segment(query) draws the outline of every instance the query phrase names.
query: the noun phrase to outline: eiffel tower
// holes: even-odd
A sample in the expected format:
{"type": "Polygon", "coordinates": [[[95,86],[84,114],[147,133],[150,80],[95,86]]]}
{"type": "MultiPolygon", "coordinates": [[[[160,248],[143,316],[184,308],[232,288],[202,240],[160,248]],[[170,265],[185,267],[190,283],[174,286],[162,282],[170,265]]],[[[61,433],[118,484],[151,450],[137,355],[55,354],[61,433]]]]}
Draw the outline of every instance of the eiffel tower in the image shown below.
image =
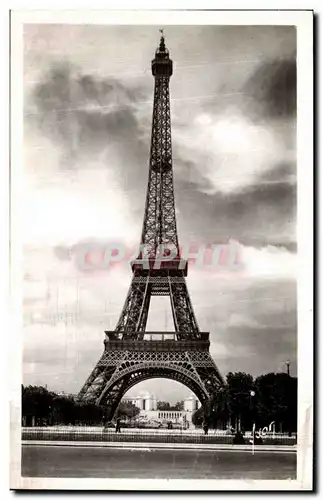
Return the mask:
{"type": "Polygon", "coordinates": [[[152,63],[152,72],[155,81],[149,175],[144,219],[138,256],[131,264],[133,275],[127,297],[115,330],[105,332],[104,352],[78,395],[78,400],[92,402],[98,405],[105,405],[108,419],[112,419],[122,397],[131,387],[146,379],[159,378],[168,378],[182,383],[193,391],[199,399],[203,407],[207,408],[209,399],[224,383],[222,377],[209,353],[209,332],[200,332],[186,284],[187,268],[187,261],[181,258],[176,223],[173,183],[169,83],[173,71],[173,67],[162,31],[162,35],[152,63]],[[146,326],[151,296],[169,296],[175,332],[147,332],[146,326]]]}

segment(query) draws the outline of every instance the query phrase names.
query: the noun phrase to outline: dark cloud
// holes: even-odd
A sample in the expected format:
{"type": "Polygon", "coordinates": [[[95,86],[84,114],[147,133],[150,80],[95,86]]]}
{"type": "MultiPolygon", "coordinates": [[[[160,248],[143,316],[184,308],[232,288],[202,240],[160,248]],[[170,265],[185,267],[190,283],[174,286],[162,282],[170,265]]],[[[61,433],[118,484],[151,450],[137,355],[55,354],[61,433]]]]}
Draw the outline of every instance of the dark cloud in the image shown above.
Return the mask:
{"type": "Polygon", "coordinates": [[[245,85],[244,91],[254,98],[255,112],[267,117],[294,117],[296,114],[296,93],[297,81],[296,58],[294,59],[278,60],[261,63],[256,69],[254,73],[245,85]]]}
{"type": "MultiPolygon", "coordinates": [[[[206,242],[213,242],[224,243],[231,239],[236,240],[245,245],[260,247],[269,244],[293,248],[289,238],[285,238],[281,228],[291,226],[291,233],[295,232],[296,200],[297,190],[295,184],[286,179],[287,174],[294,168],[286,164],[282,164],[275,174],[266,178],[265,174],[253,185],[242,189],[238,192],[225,193],[217,192],[211,195],[196,189],[195,182],[179,180],[179,189],[177,189],[177,205],[180,211],[179,220],[179,228],[185,227],[183,232],[206,242]],[[187,215],[193,206],[198,208],[188,222],[187,215]]],[[[212,188],[211,183],[208,187],[205,180],[205,188],[212,188]]],[[[188,164],[187,169],[191,171],[188,164]]]]}
{"type": "MultiPolygon", "coordinates": [[[[277,158],[278,164],[255,175],[253,185],[245,188],[240,187],[238,192],[223,193],[214,191],[213,183],[201,175],[201,167],[196,160],[186,161],[181,158],[181,149],[175,144],[174,151],[176,158],[175,174],[177,199],[177,205],[180,210],[179,228],[184,227],[183,232],[207,241],[226,241],[231,238],[236,239],[243,244],[259,247],[267,244],[282,246],[296,251],[296,232],[295,223],[297,199],[296,194],[296,161],[289,159],[296,146],[296,61],[292,51],[287,58],[266,61],[257,65],[252,75],[248,77],[243,87],[239,88],[240,77],[235,79],[238,85],[233,91],[241,91],[241,95],[228,98],[217,99],[213,103],[205,102],[202,107],[215,121],[222,116],[234,116],[237,110],[257,125],[261,122],[265,129],[267,124],[274,120],[275,125],[274,129],[285,150],[286,160],[277,158]],[[198,207],[193,216],[187,222],[187,214],[191,212],[193,206],[198,207]]],[[[221,88],[221,93],[231,89],[221,88]]]]}
{"type": "MultiPolygon", "coordinates": [[[[34,90],[33,99],[38,113],[32,117],[38,125],[62,150],[62,168],[80,168],[84,160],[95,161],[99,154],[106,168],[113,168],[121,185],[133,208],[134,215],[142,219],[148,172],[150,131],[142,126],[149,115],[138,118],[138,109],[142,100],[152,98],[134,79],[126,84],[114,78],[103,78],[78,72],[68,64],[53,66],[34,90]]],[[[187,219],[187,214],[192,212],[194,206],[199,208],[190,219],[189,233],[204,234],[206,238],[237,239],[243,243],[259,245],[279,240],[273,231],[280,232],[278,227],[294,219],[296,200],[295,187],[290,183],[295,165],[286,163],[259,177],[254,186],[238,193],[205,195],[202,191],[209,192],[208,181],[197,174],[199,170],[195,165],[181,160],[181,149],[174,143],[174,169],[177,206],[187,219]]],[[[289,96],[286,104],[288,113],[292,113],[293,87],[293,61],[279,61],[261,65],[249,81],[247,87],[264,113],[273,115],[284,109],[285,95],[289,96]]]]}
{"type": "Polygon", "coordinates": [[[296,167],[295,162],[284,161],[280,165],[276,165],[274,169],[265,171],[260,177],[260,181],[265,182],[277,182],[282,183],[287,182],[296,183],[296,167]]]}
{"type": "Polygon", "coordinates": [[[226,373],[230,371],[244,371],[256,376],[272,371],[277,371],[285,369],[284,362],[289,359],[293,368],[293,375],[296,375],[295,371],[297,366],[297,333],[296,329],[289,327],[275,327],[260,328],[247,326],[239,328],[229,328],[226,333],[227,342],[231,349],[226,359],[217,361],[215,355],[214,358],[222,372],[226,373]],[[240,354],[237,356],[236,352],[240,353],[245,348],[245,356],[240,354]]]}
{"type": "Polygon", "coordinates": [[[26,122],[37,127],[37,130],[51,139],[61,152],[60,160],[62,169],[77,169],[90,162],[95,162],[99,157],[103,167],[114,169],[117,177],[126,194],[134,199],[134,211],[139,210],[135,201],[144,196],[146,181],[142,175],[148,176],[149,139],[137,115],[139,103],[148,99],[147,91],[133,79],[128,85],[115,78],[101,78],[91,75],[84,75],[68,64],[55,64],[35,88],[26,110],[26,122]],[[36,112],[29,113],[32,105],[36,107],[36,112]]]}
{"type": "MultiPolygon", "coordinates": [[[[291,360],[294,374],[296,369],[297,359],[297,290],[296,280],[282,281],[278,283],[273,280],[259,280],[250,284],[246,283],[245,287],[241,286],[239,290],[232,290],[230,296],[230,308],[224,313],[225,325],[217,324],[217,319],[214,315],[206,320],[211,334],[211,343],[223,342],[224,335],[228,352],[225,359],[218,359],[214,351],[214,358],[223,373],[240,370],[250,372],[255,376],[274,370],[284,369],[283,363],[287,359],[291,360]]],[[[220,311],[216,314],[219,318],[220,311]]],[[[226,308],[222,306],[222,310],[226,308]]]]}
{"type": "MultiPolygon", "coordinates": [[[[138,107],[143,99],[152,99],[144,88],[137,84],[135,79],[126,84],[114,78],[103,78],[79,72],[69,64],[56,64],[44,75],[42,80],[34,89],[33,100],[38,112],[27,119],[36,121],[38,127],[58,145],[62,152],[62,168],[80,168],[84,159],[94,161],[100,153],[105,167],[114,169],[126,196],[130,199],[135,216],[142,218],[147,181],[149,158],[149,131],[142,127],[143,120],[138,118],[138,107]]],[[[258,246],[266,244],[288,244],[280,234],[280,228],[294,220],[296,209],[296,189],[293,183],[295,175],[295,165],[287,162],[261,175],[253,186],[236,193],[225,194],[221,193],[205,194],[212,189],[207,180],[197,176],[198,168],[191,163],[182,161],[180,148],[174,143],[174,152],[176,203],[183,217],[179,227],[187,225],[187,214],[192,212],[194,206],[199,208],[189,220],[190,227],[186,233],[209,241],[235,239],[244,244],[258,246]]],[[[291,116],[295,111],[296,81],[296,65],[292,59],[261,64],[249,80],[246,87],[253,97],[254,101],[267,116],[291,116]]],[[[69,258],[58,250],[59,259],[69,258]]]]}
{"type": "Polygon", "coordinates": [[[131,141],[136,142],[140,136],[140,125],[136,117],[135,103],[144,98],[143,90],[133,82],[131,87],[114,78],[99,78],[92,75],[86,75],[79,73],[69,64],[54,64],[35,88],[30,103],[36,105],[36,114],[27,115],[27,121],[35,121],[42,131],[73,156],[83,154],[89,151],[94,152],[115,142],[131,141]]]}

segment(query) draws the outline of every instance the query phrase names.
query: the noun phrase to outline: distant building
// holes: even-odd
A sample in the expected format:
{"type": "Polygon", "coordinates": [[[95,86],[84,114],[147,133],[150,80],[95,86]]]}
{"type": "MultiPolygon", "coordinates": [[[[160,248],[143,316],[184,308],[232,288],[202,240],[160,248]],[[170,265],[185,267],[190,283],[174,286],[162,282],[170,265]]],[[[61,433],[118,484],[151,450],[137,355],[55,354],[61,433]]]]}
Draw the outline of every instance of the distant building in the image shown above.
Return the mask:
{"type": "Polygon", "coordinates": [[[121,400],[124,402],[130,402],[141,410],[140,414],[144,414],[148,411],[152,411],[157,410],[157,401],[155,397],[155,396],[148,392],[140,392],[139,395],[135,397],[131,396],[126,396],[121,400]]]}
{"type": "Polygon", "coordinates": [[[136,396],[126,396],[121,400],[124,402],[130,402],[140,409],[139,418],[157,421],[161,423],[170,422],[178,424],[192,426],[192,415],[201,405],[199,401],[194,394],[188,397],[184,401],[184,408],[182,411],[170,410],[157,410],[157,400],[155,396],[148,392],[143,392],[136,396]]]}
{"type": "Polygon", "coordinates": [[[195,412],[201,405],[200,401],[198,400],[194,394],[190,395],[192,396],[187,397],[184,401],[184,411],[187,412],[195,412]]]}
{"type": "Polygon", "coordinates": [[[57,396],[63,397],[70,398],[71,398],[75,400],[76,400],[77,396],[76,394],[67,393],[63,391],[59,392],[58,391],[57,396]]]}

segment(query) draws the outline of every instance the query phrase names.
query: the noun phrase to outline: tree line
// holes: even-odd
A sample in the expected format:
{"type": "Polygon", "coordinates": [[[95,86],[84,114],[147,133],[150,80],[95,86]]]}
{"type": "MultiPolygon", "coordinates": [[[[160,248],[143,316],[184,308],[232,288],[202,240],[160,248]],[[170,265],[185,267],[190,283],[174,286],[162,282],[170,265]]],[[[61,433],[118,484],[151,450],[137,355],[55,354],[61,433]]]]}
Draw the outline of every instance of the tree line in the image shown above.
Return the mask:
{"type": "MultiPolygon", "coordinates": [[[[22,386],[22,417],[23,425],[27,426],[40,425],[101,425],[106,422],[106,407],[88,403],[76,401],[73,396],[63,395],[59,395],[52,391],[47,390],[47,388],[38,386],[22,386]]],[[[129,402],[121,402],[118,407],[116,415],[122,418],[134,418],[141,410],[129,402]]]]}
{"type": "Polygon", "coordinates": [[[170,404],[169,402],[162,401],[158,401],[157,404],[157,410],[164,411],[182,411],[184,408],[184,401],[180,401],[174,404],[170,404]]]}
{"type": "Polygon", "coordinates": [[[201,408],[195,412],[192,419],[194,424],[200,426],[205,420],[210,428],[222,428],[231,427],[244,430],[251,429],[253,424],[258,428],[268,427],[271,422],[275,422],[275,432],[297,432],[297,378],[292,377],[285,373],[270,373],[254,378],[250,375],[242,372],[235,373],[229,372],[226,378],[226,384],[214,394],[207,409],[201,408]]]}
{"type": "MultiPolygon", "coordinates": [[[[214,394],[206,408],[200,408],[193,415],[193,424],[199,426],[205,420],[210,428],[224,428],[228,426],[249,430],[255,422],[257,428],[267,426],[274,420],[276,431],[293,432],[297,431],[297,379],[284,373],[270,373],[254,378],[250,375],[242,372],[234,373],[230,372],[227,376],[225,385],[221,388],[214,391],[214,394]]],[[[23,425],[29,426],[34,425],[102,425],[106,420],[106,407],[88,403],[76,401],[74,397],[66,395],[60,395],[44,387],[34,386],[22,386],[22,413],[23,425]]],[[[130,419],[136,417],[140,411],[136,406],[129,402],[121,402],[115,416],[130,419]]],[[[161,410],[183,410],[183,402],[179,402],[174,405],[164,402],[159,402],[157,408],[161,410]]]]}

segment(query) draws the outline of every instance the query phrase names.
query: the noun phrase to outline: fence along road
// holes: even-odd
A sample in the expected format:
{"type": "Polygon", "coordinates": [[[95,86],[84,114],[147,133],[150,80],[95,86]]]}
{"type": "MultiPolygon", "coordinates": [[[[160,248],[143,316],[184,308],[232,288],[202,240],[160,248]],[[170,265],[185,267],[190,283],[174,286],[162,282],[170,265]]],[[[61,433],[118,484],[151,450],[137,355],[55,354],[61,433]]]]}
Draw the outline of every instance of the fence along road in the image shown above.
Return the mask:
{"type": "MultiPolygon", "coordinates": [[[[56,427],[29,427],[22,428],[22,441],[29,442],[27,441],[80,442],[135,442],[158,443],[179,443],[232,445],[234,436],[223,431],[212,430],[206,435],[199,429],[194,430],[168,429],[170,430],[158,429],[140,429],[122,428],[120,433],[116,433],[114,428],[103,429],[102,427],[71,427],[67,426],[63,427],[58,426],[56,427]]],[[[262,436],[263,445],[272,445],[295,446],[297,441],[296,435],[280,434],[276,433],[262,436]]],[[[246,432],[244,436],[246,445],[252,437],[250,432],[246,432]]]]}

